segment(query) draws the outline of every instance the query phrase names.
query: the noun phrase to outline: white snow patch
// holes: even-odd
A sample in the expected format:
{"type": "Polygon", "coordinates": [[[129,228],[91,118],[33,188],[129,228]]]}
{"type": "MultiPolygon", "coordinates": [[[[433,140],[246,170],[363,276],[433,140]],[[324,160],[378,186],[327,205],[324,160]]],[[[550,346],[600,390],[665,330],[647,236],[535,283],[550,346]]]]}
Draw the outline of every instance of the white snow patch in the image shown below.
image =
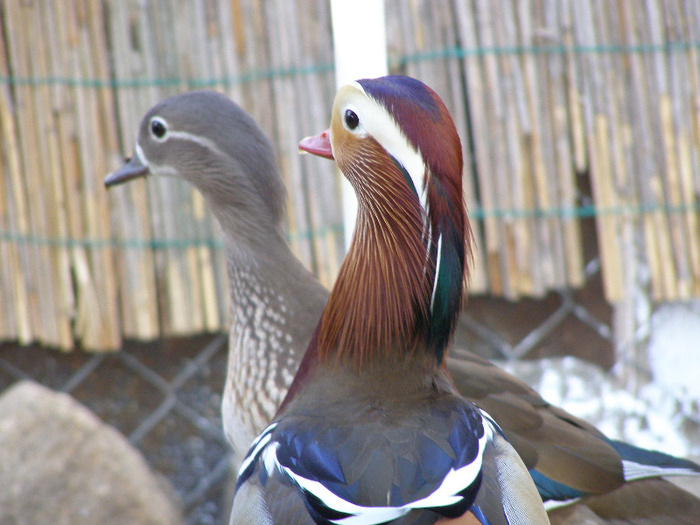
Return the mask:
{"type": "MultiPolygon", "coordinates": [[[[637,396],[621,387],[614,377],[596,366],[572,357],[558,359],[548,359],[499,364],[504,368],[525,381],[541,394],[544,399],[592,423],[611,439],[616,439],[645,448],[662,451],[680,457],[686,457],[700,454],[700,396],[680,399],[667,386],[652,382],[642,387],[637,396]]],[[[694,366],[696,376],[700,382],[700,366],[694,366]]]]}
{"type": "Polygon", "coordinates": [[[674,393],[678,398],[685,398],[700,399],[700,301],[683,303],[670,303],[662,305],[653,315],[651,321],[651,334],[648,347],[648,355],[655,382],[674,393]]]}

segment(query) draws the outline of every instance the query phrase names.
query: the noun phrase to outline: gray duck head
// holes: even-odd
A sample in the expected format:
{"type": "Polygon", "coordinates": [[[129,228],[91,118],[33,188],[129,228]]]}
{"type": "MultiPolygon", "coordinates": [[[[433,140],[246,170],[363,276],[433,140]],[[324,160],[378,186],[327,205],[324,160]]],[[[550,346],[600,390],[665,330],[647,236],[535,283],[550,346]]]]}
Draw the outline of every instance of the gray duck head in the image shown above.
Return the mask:
{"type": "Polygon", "coordinates": [[[210,91],[193,91],[166,99],[153,106],[142,119],[133,156],[124,166],[109,175],[104,181],[107,187],[150,175],[182,178],[195,186],[202,194],[221,223],[232,221],[234,227],[240,227],[240,221],[259,227],[279,227],[284,213],[285,189],[277,168],[273,149],[268,139],[250,115],[224,95],[210,91]]]}

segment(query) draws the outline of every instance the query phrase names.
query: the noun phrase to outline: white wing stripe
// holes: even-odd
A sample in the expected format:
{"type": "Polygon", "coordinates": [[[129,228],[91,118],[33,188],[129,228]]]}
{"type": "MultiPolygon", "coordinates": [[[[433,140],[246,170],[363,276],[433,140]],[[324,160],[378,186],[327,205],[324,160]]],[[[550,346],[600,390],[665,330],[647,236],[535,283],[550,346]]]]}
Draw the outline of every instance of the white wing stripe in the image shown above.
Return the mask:
{"type": "Polygon", "coordinates": [[[636,480],[650,477],[665,476],[672,476],[677,475],[684,476],[693,475],[697,476],[698,472],[691,469],[687,469],[682,467],[668,467],[649,465],[637,463],[629,460],[623,460],[623,471],[625,480],[628,481],[636,480]]]}
{"type": "Polygon", "coordinates": [[[256,460],[261,451],[269,442],[271,438],[271,433],[278,424],[279,423],[273,423],[266,428],[254,441],[251,446],[247,455],[244,459],[239,468],[239,472],[241,473],[245,472],[252,462],[256,460]]]}

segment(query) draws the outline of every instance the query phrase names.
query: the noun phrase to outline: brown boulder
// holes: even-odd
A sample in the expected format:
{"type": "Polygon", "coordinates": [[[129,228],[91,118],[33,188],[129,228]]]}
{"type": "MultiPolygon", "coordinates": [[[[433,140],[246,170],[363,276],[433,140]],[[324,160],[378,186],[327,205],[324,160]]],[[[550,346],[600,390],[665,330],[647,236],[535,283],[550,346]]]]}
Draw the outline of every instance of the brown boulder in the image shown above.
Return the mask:
{"type": "Polygon", "coordinates": [[[33,382],[23,381],[11,386],[0,398],[0,524],[29,525],[44,523],[55,525],[129,525],[180,525],[184,523],[181,512],[173,502],[172,490],[166,487],[167,483],[153,474],[141,454],[116,430],[98,419],[95,415],[67,394],[55,392],[33,382]]]}

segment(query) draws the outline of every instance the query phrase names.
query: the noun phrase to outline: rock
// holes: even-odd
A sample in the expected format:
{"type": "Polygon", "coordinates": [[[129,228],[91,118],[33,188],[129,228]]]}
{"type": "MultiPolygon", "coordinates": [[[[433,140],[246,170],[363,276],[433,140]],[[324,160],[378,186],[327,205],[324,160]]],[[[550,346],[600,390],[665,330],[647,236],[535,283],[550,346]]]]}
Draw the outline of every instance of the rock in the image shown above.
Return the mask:
{"type": "Polygon", "coordinates": [[[163,482],[154,476],[144,459],[119,432],[99,420],[93,413],[66,394],[55,392],[33,382],[23,381],[14,385],[0,396],[0,524],[29,525],[44,523],[55,525],[137,525],[180,525],[184,523],[180,509],[174,503],[163,482]]]}

